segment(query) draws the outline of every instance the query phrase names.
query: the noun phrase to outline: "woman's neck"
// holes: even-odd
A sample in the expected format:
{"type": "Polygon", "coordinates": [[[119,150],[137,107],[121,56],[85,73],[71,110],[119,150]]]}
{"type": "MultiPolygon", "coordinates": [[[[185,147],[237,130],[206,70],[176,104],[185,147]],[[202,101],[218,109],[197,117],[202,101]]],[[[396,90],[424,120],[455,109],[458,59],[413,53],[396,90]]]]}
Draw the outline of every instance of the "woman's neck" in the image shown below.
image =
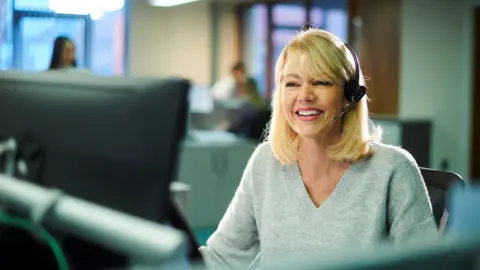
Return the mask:
{"type": "Polygon", "coordinates": [[[331,139],[310,139],[308,138],[300,139],[299,144],[298,160],[298,164],[303,174],[307,174],[311,177],[317,179],[323,178],[324,176],[329,175],[331,171],[335,171],[345,167],[345,163],[334,159],[329,156],[328,151],[328,147],[334,143],[335,143],[335,138],[338,136],[327,136],[331,139]]]}

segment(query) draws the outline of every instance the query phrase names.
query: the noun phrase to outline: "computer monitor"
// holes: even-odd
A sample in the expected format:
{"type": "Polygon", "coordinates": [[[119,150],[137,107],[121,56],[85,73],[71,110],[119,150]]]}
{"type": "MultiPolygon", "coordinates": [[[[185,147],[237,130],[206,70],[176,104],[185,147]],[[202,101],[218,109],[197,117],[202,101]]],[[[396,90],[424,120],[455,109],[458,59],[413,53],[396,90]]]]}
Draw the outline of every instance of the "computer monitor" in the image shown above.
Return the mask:
{"type": "Polygon", "coordinates": [[[354,251],[350,249],[341,253],[329,255],[327,261],[325,255],[322,260],[315,259],[310,261],[306,260],[289,263],[284,263],[271,269],[290,269],[313,270],[321,269],[324,270],[402,270],[406,269],[413,270],[455,270],[459,269],[466,270],[477,270],[480,262],[480,235],[469,233],[468,234],[454,237],[445,237],[440,240],[421,241],[402,246],[380,245],[374,249],[354,251]]]}
{"type": "MultiPolygon", "coordinates": [[[[30,73],[5,71],[0,73],[0,140],[15,139],[18,143],[18,154],[27,164],[27,174],[21,177],[45,187],[55,187],[70,195],[145,219],[161,223],[167,222],[171,204],[169,200],[169,185],[175,175],[180,142],[184,138],[188,107],[189,82],[182,79],[145,79],[121,77],[99,77],[88,74],[30,73]]],[[[100,247],[94,247],[78,239],[72,239],[66,236],[63,243],[76,270],[88,268],[87,262],[114,264],[123,263],[120,256],[114,256],[100,247]]],[[[104,268],[110,265],[97,265],[104,268]]]]}
{"type": "MultiPolygon", "coordinates": [[[[144,270],[175,269],[183,269],[187,268],[185,235],[180,231],[160,224],[135,217],[70,196],[55,189],[43,188],[31,183],[0,174],[0,197],[3,209],[0,213],[0,224],[5,225],[10,229],[15,228],[27,233],[32,239],[35,234],[37,243],[25,244],[21,250],[12,250],[8,244],[11,231],[2,231],[0,246],[1,266],[6,269],[52,269],[67,270],[71,267],[55,239],[43,228],[38,228],[39,223],[50,228],[59,228],[63,231],[80,238],[87,239],[93,243],[106,247],[128,257],[132,269],[140,268],[144,270]],[[44,248],[43,261],[48,262],[48,257],[54,255],[58,267],[54,266],[52,260],[48,263],[41,263],[28,257],[29,251],[38,255],[38,245],[47,242],[50,246],[49,255],[44,248]],[[19,261],[28,261],[26,265],[20,265],[19,261]],[[5,244],[5,238],[3,234],[7,234],[7,244],[5,244]]],[[[20,240],[21,233],[14,233],[13,240],[20,240]]]]}
{"type": "Polygon", "coordinates": [[[193,85],[189,92],[189,106],[190,104],[189,111],[192,113],[207,114],[212,112],[214,107],[214,102],[212,93],[211,88],[207,85],[193,85]]]}
{"type": "Polygon", "coordinates": [[[472,181],[469,181],[465,186],[461,185],[454,185],[449,191],[448,202],[449,216],[446,228],[446,235],[455,235],[471,233],[480,233],[480,211],[478,211],[478,205],[480,205],[480,184],[472,181]]]}

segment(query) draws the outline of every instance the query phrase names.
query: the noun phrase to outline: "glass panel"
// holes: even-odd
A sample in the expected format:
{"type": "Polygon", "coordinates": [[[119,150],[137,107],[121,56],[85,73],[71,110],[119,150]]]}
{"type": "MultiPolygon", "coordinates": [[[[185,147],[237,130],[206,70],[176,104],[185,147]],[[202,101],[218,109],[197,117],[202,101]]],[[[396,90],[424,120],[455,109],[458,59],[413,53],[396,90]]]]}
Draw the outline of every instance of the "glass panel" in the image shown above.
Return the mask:
{"type": "Polygon", "coordinates": [[[348,16],[345,10],[337,9],[330,9],[332,10],[327,10],[326,14],[326,22],[325,29],[330,32],[336,35],[345,42],[349,41],[348,40],[348,16]]]}
{"type": "Polygon", "coordinates": [[[289,42],[298,34],[298,30],[282,29],[274,29],[272,38],[273,42],[273,58],[272,69],[273,75],[271,84],[273,88],[275,85],[275,67],[277,60],[285,46],[289,42]]]}
{"type": "Polygon", "coordinates": [[[268,24],[267,17],[267,7],[262,4],[257,4],[246,11],[245,20],[244,45],[245,43],[244,49],[245,61],[251,76],[256,80],[259,92],[262,96],[266,95],[265,83],[266,75],[266,65],[265,65],[267,57],[267,28],[268,24]]]}
{"type": "Polygon", "coordinates": [[[105,13],[97,20],[93,21],[91,66],[92,72],[103,75],[119,75],[124,74],[125,50],[125,14],[124,9],[118,11],[105,13]]]}
{"type": "Polygon", "coordinates": [[[315,27],[319,28],[323,28],[323,12],[322,8],[318,7],[313,7],[310,11],[310,23],[314,25],[315,27]]]}
{"type": "Polygon", "coordinates": [[[5,69],[11,68],[13,65],[13,47],[12,20],[12,14],[11,10],[12,0],[0,0],[0,70],[5,69]]]}
{"type": "Polygon", "coordinates": [[[305,6],[300,4],[277,4],[273,6],[272,14],[273,24],[276,26],[288,26],[299,27],[303,26],[306,22],[306,13],[305,6]]]}
{"type": "Polygon", "coordinates": [[[49,18],[24,17],[20,20],[19,35],[21,46],[19,52],[19,62],[17,68],[25,70],[36,71],[48,69],[53,48],[54,39],[59,35],[66,35],[73,39],[76,46],[76,58],[78,67],[84,67],[84,62],[85,50],[84,46],[85,42],[85,20],[81,19],[49,18]]]}
{"type": "Polygon", "coordinates": [[[326,30],[336,35],[345,42],[348,38],[348,14],[347,9],[346,0],[312,0],[313,7],[310,12],[311,19],[311,23],[318,27],[326,30]]]}

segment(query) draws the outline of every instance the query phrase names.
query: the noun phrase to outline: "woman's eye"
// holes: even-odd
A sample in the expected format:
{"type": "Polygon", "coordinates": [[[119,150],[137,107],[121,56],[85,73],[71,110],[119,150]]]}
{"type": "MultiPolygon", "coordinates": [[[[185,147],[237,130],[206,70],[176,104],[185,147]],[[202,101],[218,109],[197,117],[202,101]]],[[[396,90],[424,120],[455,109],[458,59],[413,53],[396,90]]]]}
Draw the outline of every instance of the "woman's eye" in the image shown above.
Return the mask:
{"type": "Polygon", "coordinates": [[[286,87],[295,87],[299,85],[295,82],[287,82],[286,85],[286,87]]]}
{"type": "Polygon", "coordinates": [[[327,81],[323,81],[319,80],[317,81],[313,81],[313,85],[320,86],[332,86],[333,84],[334,83],[327,81]]]}

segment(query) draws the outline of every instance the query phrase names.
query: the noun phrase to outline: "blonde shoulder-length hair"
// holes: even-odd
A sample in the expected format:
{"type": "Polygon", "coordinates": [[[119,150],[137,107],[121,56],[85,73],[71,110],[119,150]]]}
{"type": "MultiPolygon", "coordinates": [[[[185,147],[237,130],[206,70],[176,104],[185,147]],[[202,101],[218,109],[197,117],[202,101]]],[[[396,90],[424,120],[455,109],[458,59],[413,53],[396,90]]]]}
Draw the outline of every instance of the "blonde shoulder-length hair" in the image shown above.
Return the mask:
{"type": "MultiPolygon", "coordinates": [[[[277,61],[275,71],[275,90],[272,101],[272,116],[269,124],[267,137],[275,157],[283,164],[289,164],[297,161],[299,145],[298,136],[288,123],[283,112],[281,95],[283,78],[283,70],[290,51],[299,52],[307,56],[314,64],[310,68],[314,74],[327,74],[336,84],[343,85],[341,94],[343,98],[343,86],[347,79],[355,78],[355,64],[353,56],[338,37],[326,31],[318,29],[309,29],[301,33],[286,45],[277,61]]],[[[342,135],[333,145],[328,146],[328,156],[334,160],[352,162],[359,161],[373,154],[371,143],[381,141],[381,130],[374,127],[369,118],[366,96],[341,118],[342,124],[342,135]]],[[[365,86],[365,80],[360,70],[360,82],[365,86]]]]}

